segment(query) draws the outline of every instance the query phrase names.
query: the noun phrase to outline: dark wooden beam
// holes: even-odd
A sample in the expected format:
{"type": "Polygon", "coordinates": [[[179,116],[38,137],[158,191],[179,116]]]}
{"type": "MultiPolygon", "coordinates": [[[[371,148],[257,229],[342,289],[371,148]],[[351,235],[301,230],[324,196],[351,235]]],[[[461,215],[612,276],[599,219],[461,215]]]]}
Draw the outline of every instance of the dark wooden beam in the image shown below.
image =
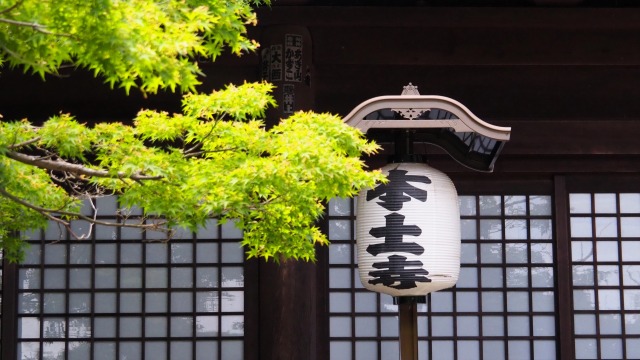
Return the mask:
{"type": "MultiPolygon", "coordinates": [[[[322,6],[321,2],[314,2],[314,6],[288,6],[263,8],[258,10],[259,25],[302,24],[311,28],[320,27],[364,27],[377,26],[390,28],[401,27],[408,27],[428,29],[471,27],[487,27],[507,29],[522,28],[546,28],[565,29],[588,28],[614,29],[623,28],[639,28],[638,16],[640,12],[639,3],[634,7],[616,8],[611,0],[604,0],[612,6],[601,8],[521,8],[506,6],[470,7],[444,6],[440,7],[386,6],[322,6]]],[[[512,0],[502,0],[508,5],[512,0]]],[[[478,5],[478,0],[471,0],[478,5]]]]}
{"type": "MultiPolygon", "coordinates": [[[[567,156],[589,156],[614,155],[618,156],[633,155],[640,156],[640,147],[637,140],[640,135],[640,121],[622,120],[542,120],[502,121],[491,122],[493,125],[511,127],[511,139],[505,143],[501,157],[516,156],[534,156],[547,157],[556,155],[567,156]]],[[[390,129],[386,130],[370,131],[367,136],[385,147],[384,154],[393,154],[398,143],[394,138],[397,132],[390,129]]],[[[412,134],[413,142],[412,152],[420,154],[445,154],[444,150],[423,141],[424,137],[419,129],[412,134]]]]}
{"type": "Polygon", "coordinates": [[[631,100],[637,88],[635,84],[640,83],[640,66],[430,66],[372,65],[326,65],[316,67],[312,81],[316,82],[316,109],[346,115],[357,105],[370,98],[382,95],[398,95],[409,81],[418,86],[421,94],[447,96],[462,103],[480,118],[489,122],[545,119],[550,120],[600,120],[640,119],[640,101],[631,100]]]}
{"type": "MultiPolygon", "coordinates": [[[[432,154],[427,156],[428,164],[452,176],[458,174],[463,177],[478,176],[482,179],[496,178],[505,174],[523,174],[545,176],[549,176],[553,174],[640,174],[640,156],[636,155],[624,156],[611,155],[575,156],[558,155],[546,156],[532,155],[514,156],[502,155],[498,157],[493,173],[478,172],[467,168],[453,160],[448,154],[432,154]]],[[[367,165],[372,169],[377,169],[389,163],[389,155],[378,155],[367,159],[367,165]]]]}
{"type": "MultiPolygon", "coordinates": [[[[448,27],[430,28],[417,24],[388,27],[373,23],[368,26],[357,26],[315,27],[311,28],[316,44],[315,61],[317,65],[333,64],[354,65],[418,65],[422,66],[489,65],[640,65],[640,48],[635,45],[640,37],[640,27],[618,28],[600,28],[582,27],[568,28],[540,27],[533,24],[529,27],[515,27],[507,30],[489,23],[473,26],[465,25],[454,28],[448,27]],[[377,46],[362,40],[367,38],[376,40],[377,46]]],[[[425,10],[425,17],[429,17],[429,12],[425,10]]]]}
{"type": "Polygon", "coordinates": [[[512,126],[512,139],[504,146],[503,155],[538,155],[542,156],[555,155],[576,155],[580,156],[589,155],[640,155],[640,149],[638,145],[640,134],[640,121],[603,119],[599,120],[589,120],[568,121],[556,120],[519,121],[507,122],[495,122],[496,125],[512,126]]]}
{"type": "Polygon", "coordinates": [[[389,6],[422,7],[426,6],[433,7],[525,7],[531,8],[542,7],[605,7],[609,8],[614,7],[634,7],[638,5],[636,0],[484,0],[480,1],[476,0],[273,0],[272,7],[293,6],[389,6]]]}
{"type": "MultiPolygon", "coordinates": [[[[82,122],[99,121],[131,121],[141,109],[154,109],[172,112],[181,112],[181,93],[162,92],[158,94],[145,96],[133,87],[128,97],[121,88],[112,89],[99,78],[95,78],[87,72],[77,71],[66,73],[61,77],[47,76],[45,82],[37,76],[26,75],[17,69],[11,70],[3,68],[0,73],[0,113],[5,121],[21,119],[27,117],[31,120],[40,121],[62,112],[74,115],[82,122]]],[[[202,65],[206,76],[201,78],[202,84],[197,88],[201,92],[206,93],[230,83],[241,84],[243,80],[252,81],[258,80],[258,68],[252,62],[244,63],[240,62],[239,65],[202,65]]]]}

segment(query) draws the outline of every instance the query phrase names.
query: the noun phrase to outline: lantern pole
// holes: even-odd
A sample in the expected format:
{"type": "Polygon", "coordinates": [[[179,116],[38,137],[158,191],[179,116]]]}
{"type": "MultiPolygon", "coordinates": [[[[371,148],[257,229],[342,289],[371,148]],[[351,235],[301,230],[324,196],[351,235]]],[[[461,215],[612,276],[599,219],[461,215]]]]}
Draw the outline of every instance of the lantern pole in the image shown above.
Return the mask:
{"type": "Polygon", "coordinates": [[[410,162],[415,162],[419,163],[424,162],[424,155],[415,155],[413,148],[415,130],[407,129],[401,129],[396,132],[395,139],[395,152],[393,157],[392,155],[391,161],[395,163],[410,162]]]}
{"type": "MultiPolygon", "coordinates": [[[[417,315],[417,303],[426,303],[426,297],[406,296],[394,297],[394,303],[398,305],[399,317],[399,322],[400,360],[418,360],[418,338],[417,315]]],[[[395,155],[393,161],[398,163],[405,162],[419,162],[423,159],[419,159],[414,155],[413,146],[413,131],[409,129],[401,129],[396,133],[395,150],[395,155]]]]}
{"type": "Polygon", "coordinates": [[[399,327],[400,349],[400,360],[418,360],[418,338],[417,315],[417,305],[420,303],[426,303],[426,297],[402,296],[404,297],[395,297],[394,302],[399,306],[399,327]]]}

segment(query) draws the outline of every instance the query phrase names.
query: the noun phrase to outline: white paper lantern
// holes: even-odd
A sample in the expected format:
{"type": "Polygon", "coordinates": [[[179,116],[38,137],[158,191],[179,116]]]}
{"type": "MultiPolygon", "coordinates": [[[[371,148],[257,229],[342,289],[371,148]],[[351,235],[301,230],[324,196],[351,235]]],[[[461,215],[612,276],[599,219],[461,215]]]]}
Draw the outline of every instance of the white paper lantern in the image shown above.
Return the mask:
{"type": "Polygon", "coordinates": [[[460,219],[457,192],[451,180],[442,172],[421,163],[393,163],[381,169],[389,177],[389,182],[361,192],[358,199],[357,226],[358,265],[361,282],[366,289],[395,296],[423,296],[429,293],[454,286],[458,279],[460,267],[460,219]]]}

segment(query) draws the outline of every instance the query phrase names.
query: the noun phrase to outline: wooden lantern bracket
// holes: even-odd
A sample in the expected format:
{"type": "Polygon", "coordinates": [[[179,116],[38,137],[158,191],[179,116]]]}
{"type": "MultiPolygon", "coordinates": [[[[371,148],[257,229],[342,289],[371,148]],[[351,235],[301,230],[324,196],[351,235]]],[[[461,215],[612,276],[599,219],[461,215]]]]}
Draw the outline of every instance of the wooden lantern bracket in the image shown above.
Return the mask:
{"type": "Polygon", "coordinates": [[[422,141],[441,147],[457,161],[470,169],[489,172],[493,170],[493,166],[505,143],[510,140],[511,128],[492,125],[480,119],[461,103],[448,97],[432,95],[420,95],[416,86],[410,84],[404,87],[402,95],[391,95],[375,97],[365,101],[354,108],[344,119],[345,123],[366,133],[371,129],[412,129],[416,131],[416,141],[422,141]],[[427,113],[436,109],[452,115],[445,118],[431,118],[427,113]]]}
{"type": "Polygon", "coordinates": [[[476,116],[467,108],[459,102],[447,97],[431,95],[396,95],[394,96],[383,96],[375,97],[365,101],[354,108],[344,119],[347,124],[357,128],[365,133],[371,128],[412,128],[416,129],[427,128],[449,128],[459,132],[474,132],[499,141],[506,141],[510,139],[511,128],[498,126],[487,123],[476,116]],[[459,119],[440,119],[418,120],[415,115],[435,108],[444,110],[456,115],[459,119]],[[378,119],[372,120],[364,119],[368,114],[385,109],[391,109],[404,116],[405,120],[382,120],[378,119]]]}

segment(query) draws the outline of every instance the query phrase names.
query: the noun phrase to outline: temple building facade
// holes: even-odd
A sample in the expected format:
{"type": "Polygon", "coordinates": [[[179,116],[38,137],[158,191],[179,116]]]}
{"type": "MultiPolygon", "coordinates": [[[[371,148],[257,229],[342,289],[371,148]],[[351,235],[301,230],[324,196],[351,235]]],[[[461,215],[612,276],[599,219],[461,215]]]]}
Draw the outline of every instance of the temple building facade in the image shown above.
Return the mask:
{"type": "MultiPolygon", "coordinates": [[[[511,137],[501,149],[491,171],[475,171],[464,166],[425,136],[416,135],[413,150],[451,178],[459,194],[461,241],[461,271],[457,286],[430,294],[418,308],[419,360],[525,359],[640,359],[640,100],[640,5],[623,1],[554,0],[544,1],[349,1],[275,0],[271,7],[258,9],[259,24],[250,35],[262,44],[259,52],[238,58],[227,56],[202,66],[207,75],[200,91],[215,89],[227,83],[266,79],[278,86],[275,95],[280,107],[268,114],[270,121],[302,109],[346,115],[365,100],[382,95],[398,95],[410,82],[423,94],[453,98],[489,124],[511,128],[511,137]]],[[[231,223],[219,224],[214,218],[198,232],[179,231],[170,242],[161,241],[160,234],[96,226],[90,239],[78,241],[54,225],[27,234],[31,245],[24,263],[2,263],[1,359],[76,360],[84,359],[265,360],[399,360],[398,308],[391,296],[371,292],[360,284],[355,246],[358,199],[331,199],[320,225],[332,244],[317,249],[317,263],[287,262],[279,265],[261,260],[246,260],[239,243],[243,234],[231,223]]],[[[76,72],[65,78],[39,79],[3,68],[0,93],[0,111],[6,120],[28,117],[37,121],[64,110],[82,121],[131,120],[140,108],[180,111],[179,94],[149,96],[109,89],[89,74],[76,72]]],[[[378,128],[367,135],[382,145],[382,152],[365,160],[371,168],[382,167],[395,152],[393,135],[378,128]]],[[[118,197],[103,197],[83,210],[88,215],[117,220],[118,197]]],[[[449,112],[429,109],[434,119],[447,119],[449,112]]],[[[88,225],[78,220],[73,227],[82,232],[88,225]]]]}

